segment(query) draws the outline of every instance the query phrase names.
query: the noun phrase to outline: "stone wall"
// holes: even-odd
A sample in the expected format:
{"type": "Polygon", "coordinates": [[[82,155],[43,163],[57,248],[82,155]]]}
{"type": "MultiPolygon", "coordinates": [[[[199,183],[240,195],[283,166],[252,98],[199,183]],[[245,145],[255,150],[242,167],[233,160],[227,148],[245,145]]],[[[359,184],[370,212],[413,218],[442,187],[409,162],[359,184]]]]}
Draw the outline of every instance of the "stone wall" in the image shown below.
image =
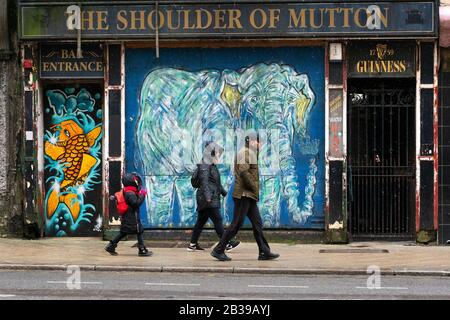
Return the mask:
{"type": "Polygon", "coordinates": [[[7,136],[6,127],[7,102],[8,90],[7,79],[8,63],[7,61],[0,61],[0,211],[0,233],[5,232],[7,228],[9,214],[6,206],[4,196],[6,191],[7,179],[7,167],[8,169],[7,161],[5,161],[7,157],[7,148],[5,148],[5,141],[7,136]]]}
{"type": "Polygon", "coordinates": [[[7,128],[7,112],[9,87],[8,82],[8,76],[9,67],[10,61],[0,61],[0,147],[0,193],[6,192],[7,188],[8,157],[7,156],[8,152],[8,148],[3,147],[8,145],[7,140],[8,135],[7,128]]]}
{"type": "MultiPolygon", "coordinates": [[[[16,15],[17,11],[15,5],[15,1],[7,0],[8,5],[7,10],[2,11],[2,23],[6,15],[8,18],[8,23],[6,27],[2,26],[1,44],[0,51],[0,236],[23,236],[23,212],[22,207],[23,189],[21,175],[21,156],[23,111],[21,95],[21,76],[17,38],[16,15]]],[[[3,6],[6,2],[2,2],[3,6]]]]}
{"type": "Polygon", "coordinates": [[[18,85],[19,72],[15,55],[11,54],[9,60],[0,60],[0,235],[11,234],[21,235],[22,217],[20,180],[17,180],[17,168],[21,164],[16,162],[21,158],[16,156],[20,147],[16,142],[16,134],[20,131],[21,125],[20,98],[16,89],[18,85]]]}

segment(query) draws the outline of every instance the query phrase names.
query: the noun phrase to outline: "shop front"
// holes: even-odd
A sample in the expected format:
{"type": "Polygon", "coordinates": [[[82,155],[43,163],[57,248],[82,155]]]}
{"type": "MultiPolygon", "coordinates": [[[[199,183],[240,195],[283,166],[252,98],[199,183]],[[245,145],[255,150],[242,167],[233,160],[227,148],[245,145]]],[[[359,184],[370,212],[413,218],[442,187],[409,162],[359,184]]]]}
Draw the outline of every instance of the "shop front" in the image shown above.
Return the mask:
{"type": "MultiPolygon", "coordinates": [[[[190,178],[206,141],[214,140],[226,149],[219,168],[225,189],[233,189],[233,162],[246,132],[257,129],[264,142],[259,161],[261,173],[260,211],[266,228],[278,231],[319,231],[330,242],[346,242],[350,238],[412,238],[435,233],[435,161],[437,156],[434,130],[435,40],[436,36],[435,3],[422,1],[370,3],[315,1],[301,3],[273,2],[266,4],[244,2],[222,3],[160,2],[152,4],[128,3],[82,2],[80,6],[64,2],[55,4],[21,1],[20,15],[25,77],[24,105],[32,120],[24,130],[35,133],[27,159],[32,176],[28,186],[36,202],[35,210],[42,218],[45,236],[72,236],[99,235],[120,223],[110,196],[120,189],[120,176],[125,171],[134,171],[142,175],[148,194],[141,213],[145,229],[173,232],[192,228],[196,218],[195,190],[191,187],[190,178]]],[[[233,204],[230,192],[223,202],[222,212],[225,225],[232,220],[233,204]]]]}
{"type": "Polygon", "coordinates": [[[39,44],[39,65],[37,69],[39,92],[38,100],[40,105],[36,127],[39,138],[39,157],[43,157],[43,179],[43,223],[46,236],[68,236],[72,235],[89,236],[97,234],[101,231],[103,214],[102,148],[104,84],[103,55],[102,45],[96,44],[84,45],[80,57],[77,57],[77,47],[72,44],[39,44]]]}
{"type": "MultiPolygon", "coordinates": [[[[415,41],[379,41],[350,42],[348,46],[350,53],[348,63],[347,97],[348,139],[347,159],[350,229],[353,238],[371,238],[378,237],[394,239],[414,239],[416,235],[416,207],[415,203],[416,185],[416,145],[416,116],[416,101],[421,92],[416,93],[416,56],[419,49],[415,41]]],[[[433,138],[433,117],[421,131],[430,129],[433,138]]],[[[431,156],[434,151],[431,143],[427,151],[431,156]]],[[[433,43],[431,43],[432,52],[430,58],[433,59],[433,43]]]]}

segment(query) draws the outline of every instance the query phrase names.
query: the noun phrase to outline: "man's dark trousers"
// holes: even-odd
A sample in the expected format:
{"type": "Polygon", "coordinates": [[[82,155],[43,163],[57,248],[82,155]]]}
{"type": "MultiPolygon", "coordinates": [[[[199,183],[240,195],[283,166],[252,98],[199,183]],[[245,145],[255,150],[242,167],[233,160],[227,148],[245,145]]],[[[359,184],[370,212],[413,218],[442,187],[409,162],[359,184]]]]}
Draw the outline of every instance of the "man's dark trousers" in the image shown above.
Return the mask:
{"type": "Polygon", "coordinates": [[[235,237],[237,233],[243,224],[246,216],[248,217],[252,225],[253,233],[259,249],[259,253],[270,253],[270,248],[266,240],[263,235],[263,226],[256,200],[246,197],[242,197],[241,199],[233,198],[234,202],[234,214],[232,222],[226,230],[219,243],[214,249],[215,252],[219,253],[224,253],[226,246],[233,237],[235,237]]]}

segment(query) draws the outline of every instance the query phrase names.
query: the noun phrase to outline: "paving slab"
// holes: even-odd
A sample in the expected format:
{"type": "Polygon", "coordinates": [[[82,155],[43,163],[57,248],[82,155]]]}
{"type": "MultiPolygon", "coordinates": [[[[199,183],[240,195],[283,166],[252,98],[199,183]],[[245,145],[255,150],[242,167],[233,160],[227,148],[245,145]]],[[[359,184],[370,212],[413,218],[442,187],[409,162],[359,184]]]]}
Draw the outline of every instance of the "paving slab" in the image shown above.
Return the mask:
{"type": "Polygon", "coordinates": [[[244,242],[237,248],[228,254],[233,260],[228,262],[221,262],[210,256],[211,246],[204,251],[188,252],[184,246],[171,247],[166,244],[159,246],[155,243],[149,248],[154,254],[150,257],[138,257],[134,241],[126,241],[119,243],[117,256],[112,256],[103,250],[107,243],[98,238],[48,238],[37,240],[6,239],[0,239],[0,269],[47,270],[61,270],[70,265],[79,265],[84,270],[109,271],[174,272],[205,272],[279,274],[367,274],[368,266],[378,266],[383,274],[410,275],[450,276],[450,246],[430,246],[416,245],[410,242],[366,242],[343,245],[313,244],[294,244],[272,243],[271,247],[273,251],[280,254],[280,259],[269,261],[257,261],[258,252],[256,244],[252,242],[244,242]]]}

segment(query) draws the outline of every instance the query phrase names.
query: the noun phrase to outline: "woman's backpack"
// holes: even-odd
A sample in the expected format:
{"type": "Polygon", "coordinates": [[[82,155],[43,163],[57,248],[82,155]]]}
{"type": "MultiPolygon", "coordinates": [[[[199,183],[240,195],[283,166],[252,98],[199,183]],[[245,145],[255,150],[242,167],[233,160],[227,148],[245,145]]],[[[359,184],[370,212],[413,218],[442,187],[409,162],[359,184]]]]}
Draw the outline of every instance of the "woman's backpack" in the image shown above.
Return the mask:
{"type": "Polygon", "coordinates": [[[115,195],[117,210],[117,211],[121,217],[122,216],[128,211],[128,204],[126,203],[124,195],[123,190],[121,190],[117,192],[116,191],[115,195]]]}

